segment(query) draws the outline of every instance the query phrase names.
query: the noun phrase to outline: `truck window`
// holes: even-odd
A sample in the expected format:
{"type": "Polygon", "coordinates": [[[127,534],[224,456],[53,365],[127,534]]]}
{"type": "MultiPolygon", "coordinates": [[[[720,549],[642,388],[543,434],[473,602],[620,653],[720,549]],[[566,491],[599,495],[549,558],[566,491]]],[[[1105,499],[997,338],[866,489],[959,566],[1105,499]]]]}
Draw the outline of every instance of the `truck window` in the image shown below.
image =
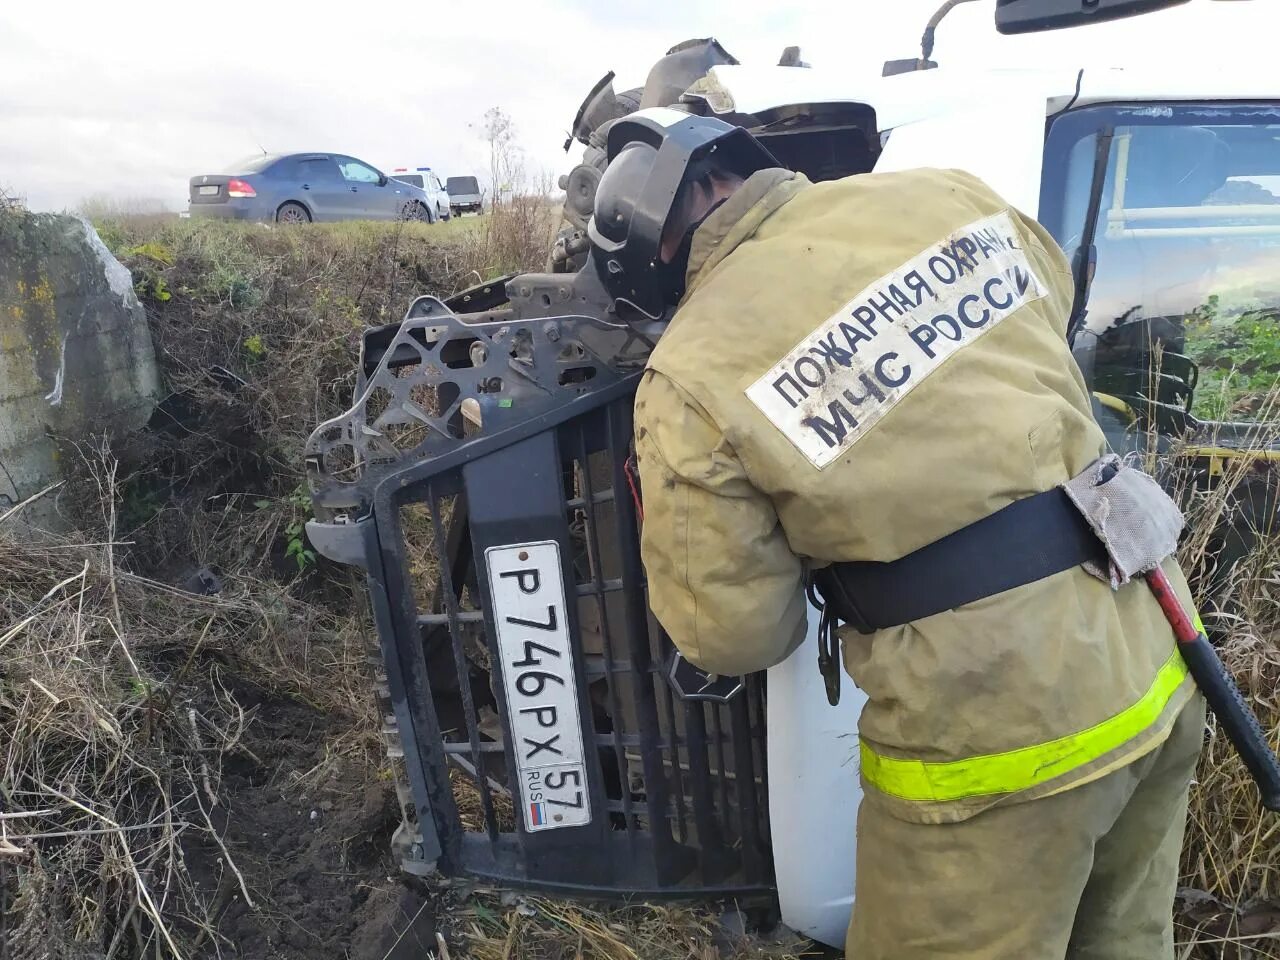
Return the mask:
{"type": "Polygon", "coordinates": [[[1082,108],[1055,119],[1047,137],[1040,218],[1071,258],[1082,242],[1099,138],[1111,137],[1095,237],[1096,263],[1083,339],[1091,343],[1094,389],[1125,398],[1140,397],[1174,403],[1191,402],[1194,415],[1209,420],[1253,420],[1280,375],[1280,273],[1273,268],[1280,254],[1280,105],[1214,103],[1113,105],[1082,108]]]}

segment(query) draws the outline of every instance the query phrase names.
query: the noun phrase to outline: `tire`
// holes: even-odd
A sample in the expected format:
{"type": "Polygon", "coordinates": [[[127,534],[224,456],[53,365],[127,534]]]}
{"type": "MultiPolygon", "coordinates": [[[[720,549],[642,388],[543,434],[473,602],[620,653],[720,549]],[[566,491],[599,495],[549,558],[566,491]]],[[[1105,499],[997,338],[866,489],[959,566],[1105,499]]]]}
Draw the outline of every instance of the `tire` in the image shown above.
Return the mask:
{"type": "Polygon", "coordinates": [[[294,224],[309,223],[313,221],[310,212],[301,204],[293,201],[289,201],[282,204],[276,212],[275,219],[277,223],[294,224]]]}
{"type": "Polygon", "coordinates": [[[429,224],[435,221],[429,208],[418,202],[413,201],[408,203],[403,207],[400,219],[407,221],[424,222],[429,224]]]}
{"type": "Polygon", "coordinates": [[[457,217],[461,217],[462,213],[459,208],[451,207],[451,216],[457,217]]]}

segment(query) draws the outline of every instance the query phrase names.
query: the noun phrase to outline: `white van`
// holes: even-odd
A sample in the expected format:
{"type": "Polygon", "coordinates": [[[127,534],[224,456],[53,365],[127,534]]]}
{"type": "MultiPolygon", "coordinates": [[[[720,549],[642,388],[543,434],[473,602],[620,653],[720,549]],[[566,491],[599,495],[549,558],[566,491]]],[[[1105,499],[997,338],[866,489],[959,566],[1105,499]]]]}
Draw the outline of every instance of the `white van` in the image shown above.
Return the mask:
{"type": "Polygon", "coordinates": [[[451,216],[449,196],[441,182],[428,166],[396,166],[388,173],[391,178],[422,189],[428,196],[433,221],[448,221],[451,216]]]}

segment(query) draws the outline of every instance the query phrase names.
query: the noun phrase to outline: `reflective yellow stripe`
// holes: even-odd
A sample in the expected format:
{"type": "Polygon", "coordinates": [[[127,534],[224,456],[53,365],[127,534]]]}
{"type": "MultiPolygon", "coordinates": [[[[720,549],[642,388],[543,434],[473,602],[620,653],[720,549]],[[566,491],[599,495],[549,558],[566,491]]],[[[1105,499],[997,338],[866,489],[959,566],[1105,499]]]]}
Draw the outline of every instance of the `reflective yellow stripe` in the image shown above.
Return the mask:
{"type": "Polygon", "coordinates": [[[949,801],[976,796],[1014,792],[1036,786],[1086,764],[1125,744],[1155,723],[1189,671],[1179,652],[1175,651],[1159,671],[1149,690],[1135,703],[1118,714],[1086,730],[1059,739],[1011,751],[948,762],[927,762],[887,757],[876,753],[863,741],[861,745],[861,770],[868,781],[885,793],[907,800],[949,801]]]}
{"type": "Polygon", "coordinates": [[[1205,633],[1205,629],[1201,618],[1198,612],[1194,612],[1193,626],[1201,633],[1205,633]]]}

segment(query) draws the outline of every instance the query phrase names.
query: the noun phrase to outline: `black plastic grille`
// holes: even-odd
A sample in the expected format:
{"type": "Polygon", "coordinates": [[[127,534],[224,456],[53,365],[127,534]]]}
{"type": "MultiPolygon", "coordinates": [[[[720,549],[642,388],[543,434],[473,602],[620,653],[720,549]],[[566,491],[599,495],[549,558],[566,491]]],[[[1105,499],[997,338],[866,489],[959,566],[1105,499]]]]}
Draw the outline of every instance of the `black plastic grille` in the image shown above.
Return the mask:
{"type": "Polygon", "coordinates": [[[727,705],[680,699],[664,676],[672,645],[649,611],[638,540],[639,517],[626,467],[631,441],[631,395],[625,395],[549,430],[408,485],[396,494],[394,522],[378,520],[387,590],[398,596],[395,640],[397,661],[421,663],[420,684],[407,677],[404,687],[415,736],[405,738],[405,750],[417,750],[424,804],[440,841],[444,869],[516,884],[623,894],[766,893],[772,888],[765,763],[763,677],[750,676],[727,705]],[[489,591],[479,559],[490,546],[556,540],[562,555],[592,816],[590,825],[529,833],[525,830],[494,625],[486,609],[489,591]]]}

